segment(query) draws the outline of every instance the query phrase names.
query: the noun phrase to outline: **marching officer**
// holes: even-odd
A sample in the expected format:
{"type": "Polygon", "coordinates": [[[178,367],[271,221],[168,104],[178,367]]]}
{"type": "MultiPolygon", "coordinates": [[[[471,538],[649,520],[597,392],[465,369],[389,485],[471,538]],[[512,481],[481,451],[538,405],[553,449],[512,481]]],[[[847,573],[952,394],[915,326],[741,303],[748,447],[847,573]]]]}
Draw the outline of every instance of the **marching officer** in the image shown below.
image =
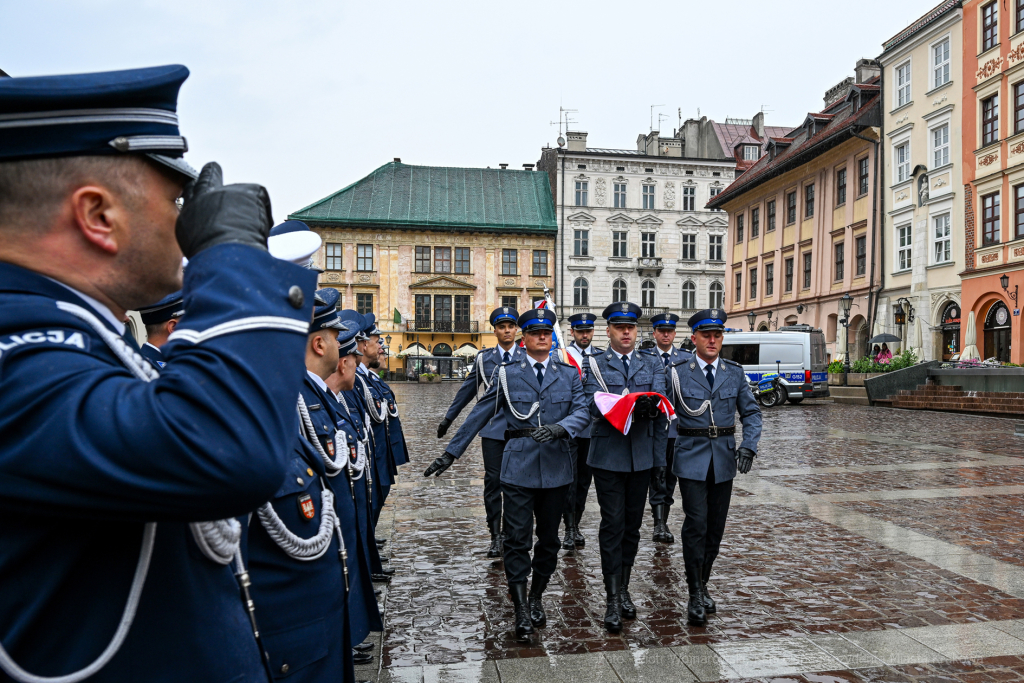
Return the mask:
{"type": "MultiPolygon", "coordinates": [[[[563,549],[568,550],[585,547],[585,539],[580,531],[579,526],[585,506],[592,478],[590,469],[586,462],[589,451],[591,428],[590,423],[574,441],[575,446],[574,461],[574,481],[569,490],[564,513],[565,535],[562,544],[563,549]]],[[[579,313],[569,316],[570,330],[573,340],[566,348],[583,372],[587,372],[584,357],[603,353],[593,345],[594,326],[597,316],[591,313],[579,313]]],[[[587,378],[582,375],[582,382],[587,378]]]]}
{"type": "Polygon", "coordinates": [[[602,315],[606,319],[609,347],[604,354],[587,358],[589,369],[584,387],[594,421],[588,459],[601,512],[599,537],[601,557],[607,600],[604,625],[612,633],[620,632],[622,618],[635,618],[636,610],[628,590],[632,569],[639,543],[644,510],[653,469],[659,482],[664,479],[667,418],[658,408],[660,398],[644,395],[636,399],[631,427],[628,434],[621,433],[603,416],[593,396],[599,391],[620,395],[643,392],[666,393],[665,372],[661,361],[651,353],[636,351],[637,325],[642,309],[634,303],[621,302],[607,306],[602,315]]]}
{"type": "Polygon", "coordinates": [[[183,298],[180,290],[165,297],[155,304],[142,307],[138,310],[147,334],[147,341],[140,347],[140,354],[159,369],[165,365],[160,349],[167,341],[169,337],[180,322],[180,318],[184,315],[183,298]]]}
{"type": "Polygon", "coordinates": [[[289,470],[297,425],[295,406],[303,371],[302,354],[312,310],[315,273],[275,259],[266,251],[272,214],[266,190],[258,185],[223,185],[220,166],[207,163],[199,177],[181,158],[186,146],[175,110],[178,91],[189,70],[174,65],[124,71],[0,80],[0,302],[0,533],[5,551],[0,555],[0,642],[17,666],[0,657],[1,678],[76,676],[96,682],[220,680],[267,681],[266,669],[236,577],[243,528],[236,520],[275,496],[289,470]],[[181,288],[191,312],[162,349],[165,364],[159,373],[141,355],[122,324],[125,312],[156,301],[181,288]],[[182,282],[182,255],[190,260],[182,282]]]}
{"type": "MultiPolygon", "coordinates": [[[[476,355],[472,369],[459,389],[452,403],[437,430],[437,438],[443,438],[452,423],[469,403],[492,386],[494,374],[500,364],[525,360],[525,351],[515,342],[519,315],[514,308],[502,307],[491,312],[489,319],[497,339],[497,346],[492,349],[485,349],[476,355]]],[[[491,537],[491,543],[487,553],[488,558],[502,557],[502,514],[501,471],[505,440],[506,423],[503,411],[496,411],[488,423],[480,432],[484,469],[484,501],[487,524],[491,537]]]]}
{"type": "MultiPolygon", "coordinates": [[[[674,538],[668,527],[667,522],[670,509],[674,501],[672,497],[676,486],[676,478],[672,471],[675,439],[670,434],[667,440],[666,455],[667,462],[664,485],[660,485],[659,480],[652,474],[649,498],[654,525],[653,541],[672,543],[674,538]]],[[[661,360],[666,370],[673,362],[689,360],[691,353],[674,346],[676,326],[680,316],[670,313],[663,313],[651,318],[654,339],[656,347],[653,351],[661,360]]]]}
{"type": "Polygon", "coordinates": [[[707,613],[716,613],[716,604],[706,592],[712,566],[717,556],[724,531],[731,497],[732,483],[737,471],[744,474],[750,470],[761,434],[762,419],[760,409],[750,389],[741,365],[720,357],[726,312],[720,309],[707,309],[696,313],[688,320],[696,353],[691,359],[673,362],[667,373],[677,417],[676,428],[677,433],[673,470],[678,479],[685,518],[681,531],[688,593],[688,622],[694,625],[705,625],[707,613]],[[738,410],[743,428],[743,442],[737,450],[735,442],[735,415],[738,410]]]}
{"type": "Polygon", "coordinates": [[[507,440],[501,468],[501,480],[506,528],[504,547],[504,567],[515,612],[515,634],[520,639],[547,624],[541,596],[556,566],[559,547],[558,526],[567,491],[573,479],[570,442],[589,422],[583,389],[577,370],[550,355],[555,314],[548,309],[532,309],[518,318],[518,326],[522,328],[526,354],[521,360],[500,365],[488,390],[473,409],[442,455],[429,466],[423,476],[440,475],[463,453],[470,442],[497,411],[505,414],[507,440]],[[530,551],[536,522],[536,540],[531,564],[530,551]],[[533,580],[528,593],[526,588],[532,567],[533,580]]]}

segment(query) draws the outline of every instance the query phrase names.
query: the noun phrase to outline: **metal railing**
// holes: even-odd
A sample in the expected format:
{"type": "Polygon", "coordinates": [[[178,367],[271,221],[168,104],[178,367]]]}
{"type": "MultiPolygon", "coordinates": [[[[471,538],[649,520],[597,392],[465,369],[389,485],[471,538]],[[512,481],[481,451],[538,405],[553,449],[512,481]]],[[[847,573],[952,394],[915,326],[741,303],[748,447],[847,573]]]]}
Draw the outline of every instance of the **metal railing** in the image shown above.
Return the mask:
{"type": "Polygon", "coordinates": [[[670,312],[670,309],[667,307],[642,307],[642,319],[649,319],[654,316],[670,312]]]}
{"type": "Polygon", "coordinates": [[[479,333],[479,321],[463,321],[439,320],[420,318],[405,322],[405,330],[411,332],[459,333],[479,333]]]}
{"type": "Polygon", "coordinates": [[[639,257],[637,260],[637,271],[652,270],[662,270],[663,266],[662,259],[659,257],[639,257]]]}

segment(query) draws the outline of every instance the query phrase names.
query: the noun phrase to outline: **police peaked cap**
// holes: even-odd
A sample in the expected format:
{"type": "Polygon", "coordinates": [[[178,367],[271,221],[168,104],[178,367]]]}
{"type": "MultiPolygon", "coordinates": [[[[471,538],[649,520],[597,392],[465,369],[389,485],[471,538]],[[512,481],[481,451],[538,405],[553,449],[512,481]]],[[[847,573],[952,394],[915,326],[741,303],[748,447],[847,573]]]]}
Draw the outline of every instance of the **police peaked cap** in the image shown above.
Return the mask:
{"type": "Polygon", "coordinates": [[[492,311],[489,318],[490,323],[494,328],[498,323],[508,321],[516,324],[520,314],[513,307],[501,307],[492,311]]]}
{"type": "Polygon", "coordinates": [[[366,317],[353,309],[345,309],[339,312],[339,316],[345,325],[357,331],[356,341],[364,341],[370,338],[363,332],[367,326],[366,317]]]}
{"type": "Polygon", "coordinates": [[[524,333],[533,330],[552,330],[556,321],[556,316],[553,311],[546,309],[532,309],[519,316],[517,323],[524,333]]]}
{"type": "Polygon", "coordinates": [[[642,313],[641,307],[631,302],[618,302],[610,305],[604,309],[602,315],[606,320],[608,324],[631,324],[636,325],[642,313]]]}
{"type": "Polygon", "coordinates": [[[707,309],[699,311],[689,318],[688,323],[689,327],[694,331],[703,330],[724,330],[726,321],[728,316],[724,310],[720,309],[707,309]]]}
{"type": "Polygon", "coordinates": [[[668,328],[675,329],[679,319],[678,315],[671,313],[663,313],[651,318],[651,321],[653,328],[668,328]]]}
{"type": "Polygon", "coordinates": [[[337,306],[341,294],[336,290],[331,288],[324,288],[314,292],[324,303],[317,303],[314,308],[313,318],[309,329],[310,333],[316,332],[322,329],[331,328],[343,331],[350,329],[347,325],[343,324],[338,315],[337,306]]]}
{"type": "Polygon", "coordinates": [[[312,269],[312,257],[322,245],[322,238],[316,233],[310,230],[304,222],[296,220],[289,220],[275,226],[271,230],[267,243],[270,254],[276,258],[312,269]]]}
{"type": "Polygon", "coordinates": [[[178,317],[184,314],[183,297],[182,290],[173,293],[153,304],[138,308],[144,326],[155,325],[167,322],[173,318],[178,317]]]}
{"type": "Polygon", "coordinates": [[[594,329],[594,324],[597,318],[596,314],[588,313],[578,313],[569,317],[568,320],[572,328],[572,329],[587,330],[594,329]]]}

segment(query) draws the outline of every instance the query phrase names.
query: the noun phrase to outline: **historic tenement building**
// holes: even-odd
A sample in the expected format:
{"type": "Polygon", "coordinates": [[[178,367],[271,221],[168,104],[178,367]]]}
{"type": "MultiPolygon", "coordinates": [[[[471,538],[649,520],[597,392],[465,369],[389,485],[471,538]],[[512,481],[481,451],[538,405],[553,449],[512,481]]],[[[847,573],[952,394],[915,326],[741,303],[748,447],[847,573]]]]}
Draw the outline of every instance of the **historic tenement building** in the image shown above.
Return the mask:
{"type": "MultiPolygon", "coordinates": [[[[684,322],[679,331],[686,334],[685,320],[697,309],[724,306],[727,218],[722,212],[704,209],[706,203],[731,183],[735,175],[761,157],[768,137],[782,135],[787,129],[764,126],[762,113],[751,120],[728,119],[724,125],[704,119],[687,121],[672,137],[661,137],[659,131],[638,135],[636,149],[589,148],[586,132],[566,132],[567,146],[543,149],[538,167],[550,180],[559,227],[555,262],[560,320],[576,312],[600,312],[610,303],[629,300],[642,306],[644,319],[666,310],[679,314],[684,322]]],[[[598,335],[603,337],[603,327],[598,325],[598,335]]]]}
{"type": "Polygon", "coordinates": [[[885,247],[880,251],[884,285],[878,307],[879,328],[903,337],[905,348],[915,348],[921,360],[948,359],[960,351],[960,274],[964,267],[964,203],[961,142],[962,88],[962,0],[946,0],[885,43],[879,60],[884,70],[883,165],[885,211],[881,213],[885,247]],[[894,313],[898,303],[905,324],[896,326],[894,313]]]}
{"type": "Polygon", "coordinates": [[[468,343],[477,349],[495,344],[487,318],[493,309],[503,305],[523,310],[542,297],[545,287],[554,287],[552,258],[557,230],[548,179],[544,174],[524,170],[450,168],[407,165],[396,159],[351,185],[288,216],[303,221],[323,237],[324,243],[313,262],[324,271],[320,276],[320,286],[338,289],[345,307],[375,313],[388,340],[392,357],[416,341],[436,357],[449,355],[468,343]]]}

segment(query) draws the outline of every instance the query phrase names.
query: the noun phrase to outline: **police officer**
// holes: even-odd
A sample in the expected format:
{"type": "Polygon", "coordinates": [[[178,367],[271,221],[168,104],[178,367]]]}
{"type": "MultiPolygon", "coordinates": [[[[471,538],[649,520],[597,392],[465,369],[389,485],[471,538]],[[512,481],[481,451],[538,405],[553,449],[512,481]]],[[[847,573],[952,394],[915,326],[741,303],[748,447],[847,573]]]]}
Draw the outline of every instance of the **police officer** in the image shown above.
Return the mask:
{"type": "MultiPolygon", "coordinates": [[[[459,389],[437,431],[437,438],[443,438],[452,423],[469,403],[483,391],[487,391],[492,385],[495,372],[499,365],[524,360],[526,352],[515,342],[519,315],[514,308],[502,307],[491,312],[489,319],[497,339],[497,346],[492,349],[485,349],[476,355],[472,369],[459,389]]],[[[480,432],[484,469],[484,501],[487,523],[491,538],[491,543],[486,555],[490,558],[502,557],[502,498],[500,482],[503,452],[505,448],[505,417],[503,411],[496,411],[488,423],[480,432]]]]}
{"type": "Polygon", "coordinates": [[[547,624],[541,596],[556,566],[559,546],[558,527],[567,490],[573,480],[570,442],[589,422],[583,389],[577,370],[550,355],[556,314],[546,309],[533,309],[518,317],[518,326],[522,328],[526,354],[521,360],[500,365],[490,387],[474,408],[447,447],[444,454],[428,467],[423,476],[440,475],[464,452],[470,442],[497,410],[503,412],[507,424],[506,443],[501,472],[501,480],[506,528],[504,567],[515,612],[515,635],[520,639],[547,624]],[[537,539],[531,564],[530,552],[535,522],[537,539]],[[532,563],[533,582],[526,593],[532,563]]]}
{"type": "Polygon", "coordinates": [[[88,675],[90,681],[266,680],[266,671],[235,576],[242,528],[235,520],[273,497],[287,474],[296,434],[295,402],[303,372],[302,352],[311,316],[315,274],[269,256],[266,245],[272,215],[266,190],[256,185],[223,185],[220,167],[209,163],[193,185],[175,112],[177,91],[189,72],[180,65],[104,73],[0,80],[0,345],[0,529],[4,550],[0,559],[0,641],[17,665],[38,676],[88,675]],[[142,358],[122,322],[126,311],[154,302],[180,288],[192,310],[162,349],[166,365],[159,373],[142,358]],[[182,282],[182,255],[190,260],[182,282]]]}
{"type": "Polygon", "coordinates": [[[650,353],[635,350],[637,325],[642,309],[634,303],[621,302],[607,306],[602,315],[606,319],[609,348],[604,354],[587,358],[589,368],[585,388],[594,422],[588,459],[601,512],[599,537],[602,569],[606,589],[607,601],[604,625],[612,633],[620,632],[622,618],[635,618],[636,610],[628,590],[632,568],[638,548],[645,504],[654,468],[659,482],[664,478],[667,418],[658,408],[658,397],[642,396],[636,399],[632,424],[628,434],[621,433],[603,416],[593,396],[599,391],[622,395],[641,392],[665,393],[665,371],[660,359],[650,353]]]}
{"type": "Polygon", "coordinates": [[[163,368],[165,364],[160,348],[164,345],[179,323],[184,311],[182,294],[180,290],[171,294],[152,305],[141,307],[138,311],[147,334],[147,341],[140,347],[140,354],[158,368],[163,368]]]}
{"type": "MultiPolygon", "coordinates": [[[[667,440],[666,455],[667,462],[664,485],[660,485],[659,481],[652,475],[649,498],[654,525],[653,541],[672,543],[674,538],[669,529],[667,523],[670,508],[674,501],[672,497],[676,486],[676,478],[672,471],[675,438],[670,434],[667,440]]],[[[673,362],[689,360],[691,353],[674,346],[676,327],[679,317],[672,313],[662,313],[651,318],[655,346],[654,353],[659,356],[666,370],[673,362]]]]}
{"type": "MultiPolygon", "coordinates": [[[[561,548],[568,550],[585,547],[585,539],[580,531],[579,526],[585,506],[592,478],[590,469],[586,462],[589,451],[591,425],[588,425],[574,441],[575,446],[574,461],[574,481],[568,492],[564,514],[565,533],[561,548]]],[[[602,350],[593,345],[594,326],[597,316],[591,313],[579,313],[569,316],[570,330],[573,340],[565,349],[582,370],[586,367],[584,357],[602,353],[602,350]]]]}
{"type": "MultiPolygon", "coordinates": [[[[363,348],[363,364],[367,377],[378,387],[383,399],[383,408],[386,408],[385,425],[388,435],[391,463],[396,468],[394,473],[397,477],[397,468],[408,463],[408,450],[397,406],[397,397],[386,381],[377,373],[381,367],[381,355],[383,351],[381,332],[376,324],[376,319],[373,313],[364,314],[367,323],[362,332],[370,338],[363,348]]],[[[386,542],[379,538],[376,543],[381,547],[386,542]]]]}
{"type": "Polygon", "coordinates": [[[726,313],[718,308],[696,312],[689,320],[695,352],[691,359],[673,362],[667,373],[677,418],[676,427],[677,434],[673,470],[678,479],[685,518],[681,531],[688,593],[688,622],[694,625],[705,625],[707,613],[716,613],[716,605],[706,591],[712,566],[717,556],[725,527],[735,473],[748,473],[756,452],[762,425],[760,409],[748,385],[742,366],[720,356],[726,313]],[[738,450],[735,444],[735,415],[738,410],[743,428],[743,442],[738,450]]]}

